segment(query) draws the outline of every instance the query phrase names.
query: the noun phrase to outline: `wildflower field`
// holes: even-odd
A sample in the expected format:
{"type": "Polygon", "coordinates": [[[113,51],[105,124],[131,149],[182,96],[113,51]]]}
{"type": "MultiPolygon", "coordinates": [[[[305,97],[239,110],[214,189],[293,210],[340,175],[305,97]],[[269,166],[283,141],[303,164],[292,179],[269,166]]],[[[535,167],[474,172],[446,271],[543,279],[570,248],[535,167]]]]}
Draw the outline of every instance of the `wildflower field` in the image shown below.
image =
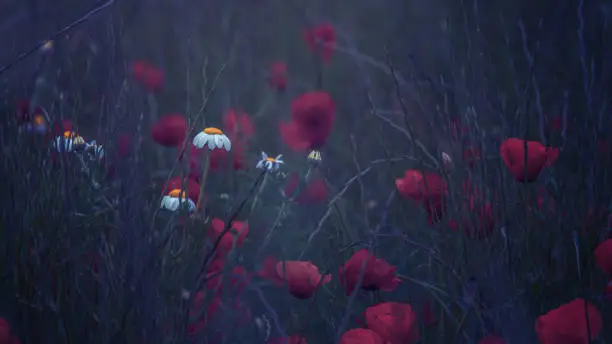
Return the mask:
{"type": "Polygon", "coordinates": [[[612,5],[602,0],[551,2],[361,0],[356,2],[324,1],[227,0],[33,1],[0,6],[0,81],[2,88],[0,135],[2,153],[0,163],[0,344],[122,343],[291,344],[612,344],[612,128],[610,98],[612,5]]]}

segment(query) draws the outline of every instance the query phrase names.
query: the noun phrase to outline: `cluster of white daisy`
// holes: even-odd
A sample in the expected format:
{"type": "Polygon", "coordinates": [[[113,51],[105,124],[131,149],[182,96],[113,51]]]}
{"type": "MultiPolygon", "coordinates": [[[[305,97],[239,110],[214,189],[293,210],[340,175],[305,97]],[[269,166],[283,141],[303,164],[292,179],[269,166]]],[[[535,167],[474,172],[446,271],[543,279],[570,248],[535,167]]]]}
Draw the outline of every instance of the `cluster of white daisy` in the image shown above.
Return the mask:
{"type": "Polygon", "coordinates": [[[63,135],[56,137],[53,141],[53,146],[59,153],[77,153],[87,157],[91,160],[99,160],[103,159],[105,152],[103,146],[94,140],[88,142],[81,136],[77,133],[72,131],[65,131],[63,135]]]}
{"type": "MultiPolygon", "coordinates": [[[[211,151],[218,149],[224,150],[228,152],[231,151],[231,140],[219,128],[213,127],[207,127],[197,134],[194,138],[192,142],[195,147],[199,149],[207,148],[211,151]]],[[[176,211],[184,207],[190,212],[195,210],[196,206],[193,200],[188,197],[185,192],[178,189],[172,189],[161,199],[161,208],[172,211],[176,211]]],[[[256,168],[264,170],[268,172],[275,172],[279,171],[280,167],[284,162],[280,154],[275,157],[268,156],[265,152],[261,152],[261,159],[256,163],[256,168]]],[[[311,163],[318,164],[321,160],[321,152],[314,150],[308,154],[308,159],[311,163]]]]}
{"type": "MultiPolygon", "coordinates": [[[[211,151],[218,149],[223,149],[229,152],[231,149],[231,141],[220,129],[213,127],[207,127],[197,134],[194,138],[192,142],[195,147],[199,149],[202,149],[206,147],[211,151]]],[[[195,200],[190,199],[184,190],[172,189],[165,195],[162,198],[160,208],[174,212],[180,209],[185,209],[190,212],[193,212],[196,208],[195,200]]]]}

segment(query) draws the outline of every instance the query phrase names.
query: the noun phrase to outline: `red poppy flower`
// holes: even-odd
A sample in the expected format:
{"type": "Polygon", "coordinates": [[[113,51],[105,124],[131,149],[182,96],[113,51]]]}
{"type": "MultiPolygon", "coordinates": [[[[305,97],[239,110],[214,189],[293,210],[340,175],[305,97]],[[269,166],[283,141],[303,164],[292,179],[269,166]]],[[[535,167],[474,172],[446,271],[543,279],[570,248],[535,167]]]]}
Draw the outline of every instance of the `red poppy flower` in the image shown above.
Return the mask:
{"type": "Polygon", "coordinates": [[[382,338],[376,333],[368,329],[356,328],[358,329],[352,329],[347,331],[342,335],[340,339],[339,344],[385,344],[382,338]]]}
{"type": "Polygon", "coordinates": [[[232,139],[232,150],[228,152],[222,149],[216,149],[210,152],[210,171],[224,171],[227,167],[231,167],[235,170],[241,170],[246,167],[245,160],[246,160],[245,153],[245,145],[241,141],[232,139]]]}
{"type": "Polygon", "coordinates": [[[321,57],[324,62],[330,62],[333,54],[334,46],[336,42],[336,34],[335,29],[332,24],[324,23],[316,26],[304,32],[304,39],[310,51],[311,51],[321,57]]]}
{"type": "Polygon", "coordinates": [[[478,344],[506,344],[506,341],[502,339],[502,338],[495,335],[489,335],[483,338],[478,341],[478,344]]]}
{"type": "Polygon", "coordinates": [[[294,121],[283,123],[279,123],[279,129],[283,142],[292,150],[296,152],[302,152],[306,151],[311,147],[311,143],[305,139],[301,133],[298,125],[294,121]]]}
{"type": "Polygon", "coordinates": [[[286,337],[288,338],[275,338],[268,340],[267,344],[307,344],[305,338],[295,335],[291,336],[286,337]]]}
{"type": "Polygon", "coordinates": [[[592,304],[587,303],[585,310],[585,301],[582,299],[576,299],[568,303],[560,306],[537,318],[536,325],[536,331],[541,344],[589,344],[588,338],[595,339],[599,334],[602,328],[602,319],[600,313],[592,304]]]}
{"type": "Polygon", "coordinates": [[[420,340],[420,335],[419,328],[416,321],[416,315],[409,304],[393,302],[384,302],[367,308],[365,314],[367,327],[378,334],[385,342],[409,344],[415,343],[420,340]]]}
{"type": "Polygon", "coordinates": [[[417,170],[407,170],[403,178],[395,179],[396,186],[400,194],[406,198],[410,199],[422,204],[428,214],[430,223],[437,221],[443,215],[445,206],[445,198],[447,191],[447,187],[442,177],[434,173],[423,173],[417,170]]]}
{"type": "Polygon", "coordinates": [[[205,328],[209,320],[215,315],[222,305],[222,299],[218,296],[214,296],[204,311],[204,306],[205,296],[204,292],[200,291],[194,296],[191,307],[189,311],[189,323],[187,327],[187,334],[190,336],[195,336],[201,333],[205,328]]]}
{"type": "Polygon", "coordinates": [[[607,239],[596,247],[594,251],[595,260],[598,267],[603,271],[610,276],[612,276],[612,239],[607,239]]]}
{"type": "Polygon", "coordinates": [[[270,87],[274,90],[281,92],[285,90],[287,85],[287,65],[283,62],[279,61],[271,64],[269,74],[268,80],[270,87]]]}
{"type": "Polygon", "coordinates": [[[20,342],[18,338],[12,334],[11,326],[10,325],[4,318],[0,318],[0,344],[19,344],[20,342]]]}
{"type": "Polygon", "coordinates": [[[284,282],[283,278],[280,277],[276,270],[276,267],[278,262],[273,256],[269,256],[264,259],[261,268],[256,272],[259,276],[268,280],[278,286],[282,286],[284,282]]]}
{"type": "Polygon", "coordinates": [[[184,116],[180,114],[172,114],[168,115],[165,115],[154,124],[151,129],[151,135],[155,142],[167,147],[177,147],[182,145],[185,140],[187,132],[187,122],[184,116]]]}
{"type": "Polygon", "coordinates": [[[324,181],[320,179],[314,179],[308,182],[300,191],[299,195],[294,195],[300,186],[300,176],[296,173],[292,173],[287,178],[284,191],[286,197],[294,198],[294,201],[299,204],[314,204],[324,202],[328,199],[328,190],[324,181]]]}
{"type": "Polygon", "coordinates": [[[244,112],[232,109],[230,109],[223,117],[224,128],[224,132],[229,136],[233,137],[247,140],[253,136],[254,132],[254,125],[250,116],[244,112]]]}
{"type": "MultiPolygon", "coordinates": [[[[247,223],[240,221],[233,221],[231,225],[231,229],[223,234],[217,248],[222,253],[227,253],[234,247],[240,247],[243,243],[249,231],[249,227],[247,223]]],[[[208,234],[210,239],[214,242],[221,236],[223,231],[225,228],[225,224],[222,220],[214,218],[211,222],[211,226],[208,234]]]]}
{"type": "Polygon", "coordinates": [[[168,193],[173,190],[182,190],[186,189],[188,198],[194,202],[198,201],[200,193],[200,185],[196,182],[188,178],[183,182],[183,179],[180,177],[174,177],[168,181],[168,182],[164,187],[164,193],[168,193]]]}
{"type": "Polygon", "coordinates": [[[548,148],[536,141],[526,141],[514,138],[509,138],[504,141],[500,148],[500,153],[503,160],[513,177],[520,182],[531,182],[535,181],[544,167],[553,164],[556,160],[559,154],[559,148],[548,148]],[[524,156],[527,151],[527,157],[524,156]]]}
{"type": "MultiPolygon", "coordinates": [[[[229,292],[238,294],[243,292],[245,290],[251,279],[251,273],[245,270],[245,268],[241,266],[235,266],[227,276],[223,276],[222,269],[222,265],[220,270],[215,266],[213,271],[209,268],[207,275],[206,288],[211,291],[215,291],[220,294],[229,292]]],[[[220,262],[220,259],[216,260],[220,262]]]]}
{"type": "Polygon", "coordinates": [[[339,270],[339,274],[340,282],[345,288],[347,295],[350,295],[359,284],[359,278],[362,273],[362,269],[364,269],[360,287],[367,290],[374,290],[393,291],[402,282],[396,275],[396,268],[388,263],[384,260],[376,257],[365,248],[356,252],[339,270]]]}
{"type": "Polygon", "coordinates": [[[152,64],[148,62],[144,61],[134,61],[133,63],[132,70],[134,78],[146,88],[150,92],[154,92],[159,91],[163,87],[164,81],[164,73],[158,68],[152,64]]]}
{"type": "Polygon", "coordinates": [[[328,274],[323,276],[319,271],[318,267],[313,264],[309,261],[281,261],[276,263],[275,276],[269,265],[272,261],[268,260],[268,264],[260,271],[260,275],[269,279],[276,283],[286,281],[290,294],[299,299],[306,299],[311,297],[319,286],[328,283],[331,279],[331,275],[328,274]]]}
{"type": "Polygon", "coordinates": [[[331,132],[332,127],[335,115],[335,105],[333,100],[328,93],[321,91],[311,91],[303,94],[293,100],[291,106],[291,113],[293,121],[299,129],[298,131],[302,138],[310,143],[310,148],[318,148],[323,145],[331,132]]]}

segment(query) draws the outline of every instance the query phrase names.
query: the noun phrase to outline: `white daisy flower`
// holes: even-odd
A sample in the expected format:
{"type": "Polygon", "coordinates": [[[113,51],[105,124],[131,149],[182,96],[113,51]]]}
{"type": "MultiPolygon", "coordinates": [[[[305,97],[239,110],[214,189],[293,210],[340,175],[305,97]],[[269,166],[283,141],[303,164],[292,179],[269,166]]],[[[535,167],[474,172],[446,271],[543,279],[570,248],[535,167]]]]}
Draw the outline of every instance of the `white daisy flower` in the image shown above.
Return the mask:
{"type": "Polygon", "coordinates": [[[63,135],[56,137],[53,143],[58,152],[71,152],[85,147],[85,140],[75,132],[67,131],[63,135]]]}
{"type": "Polygon", "coordinates": [[[208,127],[196,135],[193,140],[193,145],[200,149],[201,149],[208,145],[209,150],[220,149],[224,149],[227,151],[231,151],[231,142],[229,138],[219,129],[214,127],[208,127]]]}
{"type": "Polygon", "coordinates": [[[169,210],[173,212],[178,210],[181,205],[187,208],[189,212],[195,211],[196,205],[191,199],[187,198],[185,192],[182,192],[178,189],[172,189],[167,195],[162,198],[161,203],[161,208],[169,210]]]}
{"type": "Polygon", "coordinates": [[[85,145],[85,149],[89,154],[91,159],[94,160],[100,160],[104,158],[105,151],[102,145],[98,145],[96,141],[94,140],[87,143],[85,145]]]}
{"type": "Polygon", "coordinates": [[[284,162],[280,159],[282,158],[282,154],[279,155],[274,158],[270,157],[268,157],[266,153],[262,152],[262,159],[257,163],[256,168],[261,169],[265,169],[268,171],[275,171],[279,170],[280,166],[280,164],[284,164],[284,162]]]}

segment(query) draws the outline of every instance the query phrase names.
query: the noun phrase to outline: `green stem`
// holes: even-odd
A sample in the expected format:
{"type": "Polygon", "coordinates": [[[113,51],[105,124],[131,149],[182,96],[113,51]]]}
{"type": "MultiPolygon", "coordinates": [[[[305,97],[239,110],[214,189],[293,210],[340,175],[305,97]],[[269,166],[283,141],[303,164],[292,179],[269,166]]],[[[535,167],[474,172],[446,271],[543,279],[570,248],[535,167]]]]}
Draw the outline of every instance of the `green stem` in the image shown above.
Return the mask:
{"type": "Polygon", "coordinates": [[[263,178],[264,178],[262,182],[256,195],[255,196],[250,209],[249,216],[251,215],[257,204],[262,191],[264,189],[268,179],[268,177],[267,173],[265,173],[263,178]]]}
{"type": "Polygon", "coordinates": [[[202,161],[202,175],[200,183],[200,191],[198,199],[196,206],[196,212],[200,210],[204,198],[204,194],[206,181],[209,170],[210,164],[210,153],[205,146],[203,152],[204,157],[202,161]]]}

